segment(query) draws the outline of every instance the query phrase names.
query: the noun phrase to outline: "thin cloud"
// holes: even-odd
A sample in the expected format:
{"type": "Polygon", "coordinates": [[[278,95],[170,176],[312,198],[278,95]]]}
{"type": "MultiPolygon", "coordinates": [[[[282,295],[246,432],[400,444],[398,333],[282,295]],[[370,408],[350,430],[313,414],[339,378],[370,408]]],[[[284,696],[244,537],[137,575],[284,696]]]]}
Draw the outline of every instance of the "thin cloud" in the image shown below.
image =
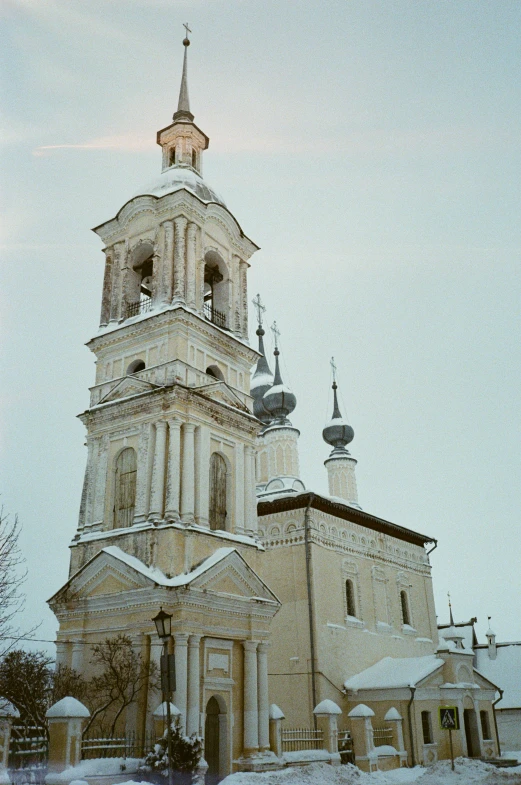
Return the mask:
{"type": "Polygon", "coordinates": [[[33,155],[38,157],[50,154],[56,151],[67,149],[78,150],[118,150],[122,152],[136,152],[151,151],[154,147],[154,138],[148,131],[147,133],[132,133],[121,135],[115,135],[98,138],[78,143],[69,143],[50,145],[43,145],[38,147],[33,150],[33,155]]]}

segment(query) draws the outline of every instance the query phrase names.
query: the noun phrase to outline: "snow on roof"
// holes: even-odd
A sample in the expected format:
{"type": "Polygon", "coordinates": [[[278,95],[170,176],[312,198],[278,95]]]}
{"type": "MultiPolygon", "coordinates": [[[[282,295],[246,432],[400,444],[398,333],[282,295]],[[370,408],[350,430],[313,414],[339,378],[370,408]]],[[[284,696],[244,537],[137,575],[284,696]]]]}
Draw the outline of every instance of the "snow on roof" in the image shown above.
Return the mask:
{"type": "Polygon", "coordinates": [[[148,183],[145,187],[139,189],[134,196],[147,195],[149,194],[160,197],[184,188],[192,192],[202,201],[207,203],[212,202],[216,202],[225,206],[225,202],[203,179],[197,172],[190,168],[178,166],[174,166],[162,172],[152,183],[148,183]]]}
{"type": "Polygon", "coordinates": [[[344,682],[345,689],[356,691],[364,689],[399,688],[415,685],[443,666],[443,660],[438,658],[434,655],[426,655],[421,657],[399,658],[385,657],[374,665],[351,677],[344,682]]]}
{"type": "Polygon", "coordinates": [[[90,717],[90,711],[78,700],[70,696],[62,699],[53,705],[46,713],[46,718],[86,718],[90,717]]]}
{"type": "Polygon", "coordinates": [[[19,710],[11,702],[4,698],[0,698],[0,718],[12,717],[13,718],[19,718],[20,714],[19,710]]]}
{"type": "MultiPolygon", "coordinates": [[[[462,642],[465,649],[472,651],[474,643],[474,628],[472,622],[466,623],[458,623],[454,625],[459,633],[463,638],[462,642]]],[[[444,631],[448,629],[450,625],[438,625],[438,629],[444,638],[444,631]]]]}
{"type": "Polygon", "coordinates": [[[219,548],[210,556],[198,565],[195,569],[188,573],[183,573],[172,578],[167,578],[162,571],[157,568],[148,567],[135,557],[126,553],[116,546],[108,546],[101,551],[116,558],[134,569],[150,579],[159,585],[170,587],[184,586],[188,584],[232,553],[237,551],[235,548],[219,548]]]}
{"type": "Polygon", "coordinates": [[[338,705],[333,701],[329,699],[325,699],[318,704],[315,708],[313,714],[340,714],[343,712],[338,705]]]}
{"type": "Polygon", "coordinates": [[[503,699],[497,704],[497,709],[521,708],[521,643],[513,643],[511,644],[499,644],[496,648],[496,660],[489,659],[488,645],[479,646],[475,649],[476,665],[476,670],[485,677],[504,691],[503,699]]]}

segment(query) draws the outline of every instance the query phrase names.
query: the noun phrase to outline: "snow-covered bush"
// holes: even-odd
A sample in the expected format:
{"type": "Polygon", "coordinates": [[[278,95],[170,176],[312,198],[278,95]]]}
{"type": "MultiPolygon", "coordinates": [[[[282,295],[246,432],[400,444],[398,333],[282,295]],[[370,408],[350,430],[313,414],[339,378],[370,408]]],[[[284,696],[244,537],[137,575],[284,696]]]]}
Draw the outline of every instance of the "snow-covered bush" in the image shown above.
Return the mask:
{"type": "MultiPolygon", "coordinates": [[[[176,785],[189,785],[192,781],[195,770],[201,757],[202,749],[202,739],[194,734],[189,737],[183,735],[179,727],[172,723],[171,730],[171,768],[174,773],[174,781],[176,785]]],[[[168,753],[167,730],[162,737],[154,746],[154,750],[148,753],[143,764],[139,770],[139,774],[147,781],[163,785],[168,781],[168,753]]]]}

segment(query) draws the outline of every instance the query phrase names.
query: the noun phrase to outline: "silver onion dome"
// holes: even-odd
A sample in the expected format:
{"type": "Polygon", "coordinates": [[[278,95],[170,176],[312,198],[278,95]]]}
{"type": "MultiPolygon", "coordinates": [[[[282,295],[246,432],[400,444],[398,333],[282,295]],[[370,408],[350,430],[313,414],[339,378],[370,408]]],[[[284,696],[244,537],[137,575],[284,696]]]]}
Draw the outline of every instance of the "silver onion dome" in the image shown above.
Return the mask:
{"type": "Polygon", "coordinates": [[[277,346],[274,351],[275,361],[275,373],[273,385],[264,395],[262,401],[264,407],[270,414],[270,419],[278,424],[286,424],[288,416],[296,408],[296,397],[292,391],[283,383],[280,371],[279,362],[279,351],[277,346]]]}
{"type": "Polygon", "coordinates": [[[339,409],[337,395],[337,385],[335,380],[332,386],[334,397],[334,408],[332,418],[323,430],[322,434],[324,441],[334,447],[335,450],[341,450],[347,452],[346,447],[354,438],[354,429],[343,419],[339,409]]]}
{"type": "Polygon", "coordinates": [[[251,381],[250,392],[253,399],[253,412],[255,416],[259,420],[265,425],[269,424],[273,417],[265,407],[263,401],[264,394],[273,386],[274,381],[274,377],[265,356],[263,337],[265,332],[260,323],[256,333],[258,337],[260,357],[251,381]]]}

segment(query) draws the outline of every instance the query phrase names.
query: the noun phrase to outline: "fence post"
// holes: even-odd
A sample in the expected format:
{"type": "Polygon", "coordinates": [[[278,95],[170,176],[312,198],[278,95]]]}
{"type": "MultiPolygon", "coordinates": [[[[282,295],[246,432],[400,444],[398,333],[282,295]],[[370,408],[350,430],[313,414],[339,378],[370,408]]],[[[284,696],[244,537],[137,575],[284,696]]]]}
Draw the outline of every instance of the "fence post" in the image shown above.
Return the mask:
{"type": "Polygon", "coordinates": [[[395,707],[391,707],[385,715],[384,720],[387,722],[392,723],[393,733],[393,744],[399,753],[403,753],[405,751],[403,735],[403,718],[395,707]]]}
{"type": "Polygon", "coordinates": [[[338,748],[338,733],[337,716],[343,714],[340,708],[333,700],[326,699],[319,703],[314,710],[314,715],[316,716],[318,730],[322,729],[325,747],[330,755],[330,761],[332,765],[340,765],[341,760],[338,748]]]}
{"type": "Polygon", "coordinates": [[[371,718],[375,716],[374,711],[364,704],[359,704],[349,712],[348,716],[351,721],[353,744],[353,748],[355,755],[355,762],[363,771],[370,771],[373,763],[373,755],[374,745],[373,730],[371,718]]]}
{"type": "MultiPolygon", "coordinates": [[[[162,737],[167,727],[167,706],[166,701],[159,705],[153,713],[154,725],[154,732],[157,740],[162,737]]],[[[170,703],[170,711],[173,724],[178,725],[181,714],[180,710],[172,703],[170,703]]]]}
{"type": "Polygon", "coordinates": [[[20,717],[18,709],[11,703],[4,699],[0,699],[0,782],[5,785],[10,782],[8,772],[8,762],[11,734],[12,720],[20,717]]]}
{"type": "MultiPolygon", "coordinates": [[[[90,712],[83,704],[73,697],[65,697],[52,706],[46,713],[49,727],[49,748],[48,773],[45,779],[46,785],[64,785],[65,780],[57,775],[67,769],[75,766],[81,761],[81,750],[82,732],[84,721],[90,716],[90,712]]],[[[71,773],[71,780],[78,778],[71,773]]]]}
{"type": "Polygon", "coordinates": [[[275,704],[271,704],[269,710],[269,737],[270,749],[279,759],[282,755],[282,733],[281,724],[285,716],[280,708],[275,704]]]}

